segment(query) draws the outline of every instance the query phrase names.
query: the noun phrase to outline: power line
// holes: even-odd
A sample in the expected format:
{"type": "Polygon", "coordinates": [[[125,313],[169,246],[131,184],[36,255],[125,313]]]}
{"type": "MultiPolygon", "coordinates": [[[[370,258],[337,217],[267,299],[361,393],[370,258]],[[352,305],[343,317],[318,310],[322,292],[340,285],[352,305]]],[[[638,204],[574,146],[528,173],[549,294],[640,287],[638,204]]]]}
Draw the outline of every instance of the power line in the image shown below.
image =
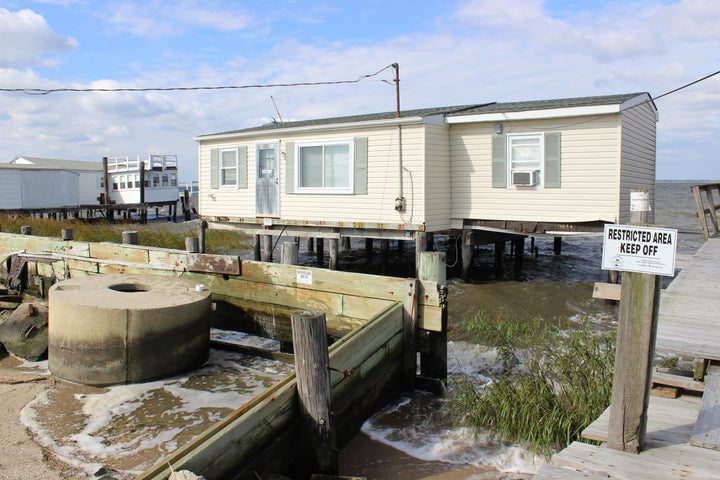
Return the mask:
{"type": "Polygon", "coordinates": [[[716,75],[720,74],[720,70],[701,78],[667,92],[653,98],[655,100],[671,94],[688,87],[710,78],[716,75]]]}
{"type": "Polygon", "coordinates": [[[393,67],[394,64],[385,67],[372,74],[365,74],[353,80],[323,81],[267,84],[236,85],[212,86],[174,87],[158,87],[136,88],[123,87],[119,88],[59,88],[51,89],[29,88],[0,88],[0,92],[20,92],[29,95],[47,95],[51,93],[64,93],[68,92],[72,93],[119,92],[157,92],[180,91],[217,90],[265,88],[306,86],[341,85],[358,83],[364,80],[378,75],[384,71],[393,67]]]}

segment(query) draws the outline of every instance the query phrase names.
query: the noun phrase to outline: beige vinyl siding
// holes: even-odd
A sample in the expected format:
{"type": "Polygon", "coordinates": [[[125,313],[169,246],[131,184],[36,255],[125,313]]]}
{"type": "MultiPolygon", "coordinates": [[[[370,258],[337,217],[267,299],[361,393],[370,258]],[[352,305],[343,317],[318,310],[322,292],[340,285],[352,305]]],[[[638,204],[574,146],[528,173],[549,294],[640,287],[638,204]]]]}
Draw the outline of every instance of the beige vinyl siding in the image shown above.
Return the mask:
{"type": "Polygon", "coordinates": [[[397,212],[394,207],[399,191],[398,134],[397,126],[352,129],[328,132],[313,132],[276,137],[260,135],[235,141],[230,140],[201,142],[199,156],[200,165],[199,174],[201,197],[199,209],[201,215],[242,218],[255,217],[256,143],[280,142],[280,220],[336,223],[384,223],[389,228],[395,228],[399,225],[423,223],[425,203],[423,198],[425,177],[424,166],[424,124],[402,126],[403,156],[403,191],[407,204],[406,212],[397,212]],[[321,142],[339,140],[353,141],[357,137],[368,137],[367,191],[366,195],[286,193],[286,149],[289,141],[296,145],[300,142],[321,142]],[[210,189],[210,149],[215,148],[242,146],[247,146],[248,189],[210,189]]]}
{"type": "Polygon", "coordinates": [[[426,173],[425,191],[427,192],[426,199],[426,210],[425,221],[427,231],[436,231],[450,228],[450,208],[452,196],[450,166],[449,126],[427,125],[425,133],[425,151],[426,173]]]}
{"type": "Polygon", "coordinates": [[[618,210],[618,198],[620,147],[619,115],[598,117],[587,117],[503,123],[506,134],[561,132],[561,188],[493,188],[491,180],[491,160],[492,124],[453,124],[450,132],[452,176],[452,216],[456,225],[460,219],[475,219],[558,222],[578,222],[600,220],[615,222],[618,210]]]}
{"type": "Polygon", "coordinates": [[[254,178],[255,163],[254,159],[255,151],[254,143],[249,143],[245,140],[239,141],[226,140],[219,142],[201,142],[199,149],[199,185],[198,210],[201,216],[235,217],[255,217],[255,194],[254,181],[249,181],[254,178]],[[215,148],[234,148],[241,146],[248,146],[247,152],[248,160],[247,164],[248,188],[241,189],[234,187],[211,188],[210,161],[211,150],[215,148]]]}
{"type": "Polygon", "coordinates": [[[656,169],[656,116],[649,104],[645,103],[622,112],[622,163],[620,185],[620,209],[622,213],[619,220],[620,223],[627,223],[630,219],[630,193],[634,190],[642,188],[649,191],[651,210],[648,216],[649,223],[654,223],[654,185],[656,169]]]}

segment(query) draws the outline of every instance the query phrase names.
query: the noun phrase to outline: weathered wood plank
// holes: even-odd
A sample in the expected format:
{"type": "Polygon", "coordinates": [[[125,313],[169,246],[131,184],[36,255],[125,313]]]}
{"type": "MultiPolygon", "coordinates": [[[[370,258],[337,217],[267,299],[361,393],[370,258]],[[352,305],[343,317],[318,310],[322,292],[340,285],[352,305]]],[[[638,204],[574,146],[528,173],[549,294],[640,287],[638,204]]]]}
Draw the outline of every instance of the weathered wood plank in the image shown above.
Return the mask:
{"type": "Polygon", "coordinates": [[[234,275],[241,275],[241,270],[240,260],[238,256],[223,255],[195,254],[187,254],[186,259],[187,269],[192,272],[201,272],[234,275]]]}
{"type": "Polygon", "coordinates": [[[653,383],[661,385],[664,385],[681,388],[688,391],[703,392],[705,389],[705,384],[702,382],[696,381],[692,378],[659,371],[655,371],[653,374],[653,383]]]}
{"type": "Polygon", "coordinates": [[[621,284],[616,284],[599,282],[595,282],[593,288],[592,298],[611,300],[620,300],[621,284]]]}
{"type": "Polygon", "coordinates": [[[584,471],[569,467],[558,466],[551,464],[547,464],[542,466],[538,472],[532,476],[533,480],[580,480],[584,479],[589,480],[606,480],[611,478],[607,473],[601,472],[584,471]]]}
{"type": "Polygon", "coordinates": [[[702,404],[692,436],[690,444],[710,449],[720,450],[720,366],[716,365],[711,365],[708,369],[705,378],[706,387],[703,396],[702,404]]]}
{"type": "Polygon", "coordinates": [[[98,259],[126,261],[136,263],[149,263],[149,255],[147,247],[137,246],[122,245],[107,243],[90,243],[90,257],[98,259]]]}

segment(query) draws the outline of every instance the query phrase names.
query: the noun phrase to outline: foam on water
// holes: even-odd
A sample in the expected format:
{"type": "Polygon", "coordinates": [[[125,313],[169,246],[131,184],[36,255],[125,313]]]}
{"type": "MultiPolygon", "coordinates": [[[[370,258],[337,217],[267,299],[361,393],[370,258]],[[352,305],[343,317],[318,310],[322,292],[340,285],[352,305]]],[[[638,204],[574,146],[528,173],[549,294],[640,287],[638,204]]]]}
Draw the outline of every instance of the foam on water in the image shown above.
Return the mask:
{"type": "Polygon", "coordinates": [[[44,391],[21,411],[21,420],[32,432],[37,442],[55,452],[67,462],[84,469],[91,474],[104,465],[116,470],[123,478],[136,475],[204,430],[292,371],[292,366],[276,361],[213,350],[205,366],[188,374],[146,383],[97,388],[61,382],[53,389],[44,391]]]}
{"type": "MultiPolygon", "coordinates": [[[[452,394],[441,397],[422,392],[414,392],[382,410],[369,419],[362,427],[362,431],[372,439],[389,445],[415,458],[429,462],[443,462],[465,465],[471,465],[506,473],[535,473],[545,461],[517,445],[507,445],[484,432],[477,432],[472,429],[454,425],[449,413],[447,403],[452,394]]],[[[489,376],[497,367],[498,353],[493,349],[466,342],[454,341],[448,342],[448,360],[449,388],[452,389],[454,375],[465,375],[477,386],[481,387],[489,381],[489,376]]]]}

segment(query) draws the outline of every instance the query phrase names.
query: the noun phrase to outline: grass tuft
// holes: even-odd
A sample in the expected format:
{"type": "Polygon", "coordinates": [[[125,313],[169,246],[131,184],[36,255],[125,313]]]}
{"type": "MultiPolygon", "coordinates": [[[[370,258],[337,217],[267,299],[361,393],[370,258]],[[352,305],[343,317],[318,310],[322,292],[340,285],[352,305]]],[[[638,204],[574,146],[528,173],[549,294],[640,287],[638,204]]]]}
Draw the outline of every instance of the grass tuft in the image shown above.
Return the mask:
{"type": "Polygon", "coordinates": [[[479,313],[468,318],[465,323],[467,330],[475,336],[476,342],[497,348],[503,366],[487,385],[478,387],[465,375],[456,381],[451,407],[455,420],[469,427],[488,430],[504,441],[522,444],[538,454],[550,455],[579,439],[582,430],[600,415],[610,403],[615,349],[614,333],[599,333],[589,321],[563,326],[546,324],[541,318],[516,320],[501,312],[495,315],[479,313]]]}

